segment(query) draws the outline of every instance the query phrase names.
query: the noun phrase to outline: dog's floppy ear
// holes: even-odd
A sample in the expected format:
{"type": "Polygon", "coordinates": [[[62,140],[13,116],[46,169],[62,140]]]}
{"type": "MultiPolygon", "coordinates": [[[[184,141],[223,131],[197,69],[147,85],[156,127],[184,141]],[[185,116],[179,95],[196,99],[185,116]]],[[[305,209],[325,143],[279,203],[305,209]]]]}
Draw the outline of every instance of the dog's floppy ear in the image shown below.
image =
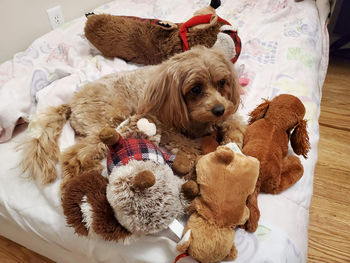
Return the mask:
{"type": "Polygon", "coordinates": [[[235,107],[234,110],[235,113],[238,109],[240,102],[240,93],[241,87],[239,83],[237,75],[233,72],[233,74],[231,74],[232,78],[232,82],[233,82],[232,86],[232,90],[230,99],[233,103],[235,107]]]}
{"type": "Polygon", "coordinates": [[[264,99],[264,102],[262,103],[255,109],[249,114],[250,118],[249,121],[249,125],[258,120],[259,119],[264,118],[265,115],[269,107],[271,101],[264,99]]]}
{"type": "Polygon", "coordinates": [[[291,145],[294,151],[297,155],[303,155],[304,158],[307,158],[307,154],[310,149],[309,137],[307,131],[306,126],[307,128],[307,124],[306,120],[301,120],[297,125],[294,130],[292,134],[290,139],[291,141],[291,145]]]}
{"type": "Polygon", "coordinates": [[[190,123],[187,108],[181,89],[182,85],[179,83],[179,79],[174,77],[174,73],[165,66],[161,66],[158,71],[154,74],[154,78],[149,82],[144,95],[140,102],[138,112],[140,114],[151,114],[157,116],[160,121],[170,127],[173,127],[182,130],[187,130],[190,123]]]}

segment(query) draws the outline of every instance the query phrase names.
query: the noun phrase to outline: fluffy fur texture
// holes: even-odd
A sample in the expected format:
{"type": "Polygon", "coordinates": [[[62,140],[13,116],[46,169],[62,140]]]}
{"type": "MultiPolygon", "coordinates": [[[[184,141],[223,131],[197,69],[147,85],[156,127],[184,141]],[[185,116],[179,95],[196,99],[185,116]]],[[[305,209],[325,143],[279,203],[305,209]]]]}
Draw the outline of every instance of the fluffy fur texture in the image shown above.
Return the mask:
{"type": "MultiPolygon", "coordinates": [[[[87,21],[84,29],[86,38],[105,56],[110,57],[118,57],[125,60],[141,64],[150,65],[158,64],[172,56],[183,51],[183,41],[180,37],[181,27],[184,24],[176,24],[171,22],[152,19],[143,19],[135,17],[117,16],[106,14],[93,15],[87,15],[87,21]]],[[[209,21],[203,22],[197,25],[190,26],[188,29],[183,30],[187,35],[188,46],[193,47],[199,45],[210,47],[216,46],[221,49],[226,54],[228,59],[237,59],[239,50],[236,50],[236,44],[240,46],[240,42],[235,31],[232,26],[228,25],[226,21],[219,20],[213,7],[217,8],[220,4],[220,1],[212,1],[212,6],[203,8],[197,11],[194,15],[212,15],[209,21]]]]}
{"type": "Polygon", "coordinates": [[[185,181],[174,175],[171,169],[168,165],[156,163],[152,161],[140,161],[132,160],[127,165],[116,168],[114,168],[110,176],[109,183],[107,187],[107,198],[112,207],[119,222],[133,234],[148,234],[155,233],[167,228],[173,220],[183,214],[187,204],[181,192],[181,186],[185,181]],[[141,190],[135,187],[135,176],[146,170],[151,171],[155,178],[155,184],[148,188],[141,190]]]}
{"type": "MultiPolygon", "coordinates": [[[[73,226],[77,234],[93,236],[97,234],[107,240],[117,241],[132,237],[148,234],[155,233],[167,228],[173,220],[183,214],[189,204],[181,190],[186,180],[176,177],[168,164],[164,163],[163,158],[159,159],[146,160],[132,159],[128,161],[124,160],[122,165],[114,166],[110,162],[107,169],[112,171],[107,180],[98,171],[85,173],[78,175],[66,182],[65,193],[62,198],[62,204],[68,225],[73,226]],[[80,185],[79,180],[84,180],[80,185]]],[[[117,130],[126,136],[139,134],[139,137],[149,137],[159,143],[159,134],[153,133],[148,135],[143,133],[145,126],[155,125],[144,120],[140,126],[140,119],[134,115],[118,126],[117,130]]],[[[124,145],[126,138],[123,141],[117,131],[109,127],[104,127],[99,136],[103,142],[111,145],[109,157],[114,158],[116,153],[120,157],[119,151],[123,151],[131,145],[124,145]]],[[[138,150],[131,146],[128,151],[138,150]]]]}
{"type": "Polygon", "coordinates": [[[36,119],[32,120],[28,128],[28,133],[29,135],[19,146],[23,153],[24,158],[21,163],[23,172],[28,171],[29,175],[34,179],[37,179],[40,183],[45,184],[53,182],[56,178],[56,164],[58,163],[60,151],[59,152],[58,140],[64,125],[71,112],[69,105],[60,105],[62,106],[49,108],[47,112],[41,115],[36,119]]]}
{"type": "MultiPolygon", "coordinates": [[[[200,147],[194,147],[192,139],[204,136],[215,130],[219,133],[223,143],[233,141],[242,146],[243,134],[245,127],[239,117],[235,114],[240,102],[237,79],[231,62],[225,58],[223,54],[216,50],[202,47],[197,47],[173,57],[159,65],[146,67],[133,71],[109,75],[94,82],[89,83],[75,94],[70,105],[71,113],[69,122],[80,138],[76,144],[66,149],[61,158],[63,177],[63,187],[68,180],[78,174],[94,171],[101,172],[103,167],[98,163],[106,154],[107,149],[97,136],[104,126],[116,127],[128,117],[136,113],[155,116],[164,128],[160,144],[174,153],[182,152],[187,155],[189,160],[193,160],[201,154],[200,147]]],[[[37,142],[27,144],[22,164],[32,177],[36,177],[31,166],[37,165],[42,182],[46,183],[54,180],[57,176],[56,170],[50,170],[50,174],[42,174],[47,172],[47,167],[53,167],[56,163],[59,151],[57,142],[58,136],[53,135],[51,130],[45,130],[40,136],[29,139],[37,142]],[[38,152],[38,146],[54,153],[54,157],[44,152],[38,152]],[[48,176],[51,180],[44,180],[48,176]]],[[[38,125],[43,128],[51,125],[57,131],[62,127],[63,123],[52,121],[47,117],[38,121],[38,125]]]]}
{"type": "Polygon", "coordinates": [[[103,177],[98,173],[92,172],[78,175],[67,183],[67,191],[69,194],[62,196],[62,205],[65,217],[68,225],[73,227],[78,235],[87,236],[92,234],[90,233],[96,234],[109,241],[115,241],[124,240],[132,235],[131,233],[121,225],[115,217],[114,212],[106,197],[106,188],[108,183],[108,179],[103,177]]]}
{"type": "Polygon", "coordinates": [[[250,123],[245,133],[244,140],[243,153],[256,158],[260,161],[260,169],[259,178],[254,192],[248,199],[247,205],[250,210],[250,217],[246,224],[246,229],[253,232],[257,229],[260,214],[257,202],[257,197],[260,191],[273,194],[278,194],[296,183],[303,176],[303,167],[299,159],[295,156],[287,156],[288,152],[288,144],[290,139],[293,150],[297,154],[306,157],[310,147],[308,135],[306,129],[306,121],[303,120],[305,113],[305,108],[301,101],[295,96],[283,94],[276,97],[270,101],[266,100],[251,113],[250,123]]]}
{"type": "Polygon", "coordinates": [[[183,239],[176,248],[181,252],[187,251],[191,256],[204,263],[217,262],[224,260],[234,260],[238,254],[234,244],[234,230],[237,225],[244,224],[249,216],[249,211],[246,205],[247,197],[254,191],[256,182],[259,174],[259,164],[258,160],[252,157],[233,152],[227,147],[223,146],[219,146],[216,151],[203,156],[198,162],[196,167],[197,173],[197,181],[200,187],[200,196],[196,197],[191,205],[193,213],[190,217],[184,232],[187,239],[183,239]],[[190,230],[190,234],[185,234],[190,230]]]}

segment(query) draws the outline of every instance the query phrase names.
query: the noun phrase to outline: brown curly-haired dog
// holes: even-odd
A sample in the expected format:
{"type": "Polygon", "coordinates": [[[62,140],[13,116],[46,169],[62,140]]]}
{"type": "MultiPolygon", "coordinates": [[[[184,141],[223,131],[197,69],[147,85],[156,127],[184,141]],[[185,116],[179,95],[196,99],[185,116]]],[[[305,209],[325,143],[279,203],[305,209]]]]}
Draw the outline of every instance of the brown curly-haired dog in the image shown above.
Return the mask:
{"type": "Polygon", "coordinates": [[[192,139],[201,137],[218,129],[223,144],[232,141],[242,144],[244,128],[240,118],[234,114],[240,104],[239,87],[232,63],[223,56],[219,51],[202,47],[195,47],[188,51],[177,55],[156,66],[150,66],[127,72],[109,75],[98,80],[87,84],[78,92],[74,96],[70,105],[63,105],[49,110],[47,114],[39,118],[37,125],[41,126],[42,134],[33,138],[29,138],[23,145],[24,157],[22,161],[23,169],[28,171],[30,176],[39,179],[43,184],[53,182],[57,177],[56,167],[59,150],[57,141],[66,119],[69,118],[71,126],[80,137],[76,144],[66,150],[63,154],[61,160],[63,167],[63,180],[88,170],[102,170],[100,160],[106,155],[106,148],[97,136],[104,126],[116,126],[128,117],[136,113],[155,116],[169,132],[162,137],[162,143],[170,145],[176,151],[184,152],[190,159],[200,153],[200,149],[192,147],[192,139]]]}

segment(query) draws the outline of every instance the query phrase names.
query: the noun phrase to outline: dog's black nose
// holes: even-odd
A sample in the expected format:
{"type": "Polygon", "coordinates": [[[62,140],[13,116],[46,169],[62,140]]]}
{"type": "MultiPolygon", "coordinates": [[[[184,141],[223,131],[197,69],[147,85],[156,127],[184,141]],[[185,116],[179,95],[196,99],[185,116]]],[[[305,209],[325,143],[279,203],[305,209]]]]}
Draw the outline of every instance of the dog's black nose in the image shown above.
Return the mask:
{"type": "Polygon", "coordinates": [[[211,110],[211,111],[215,116],[219,116],[223,115],[225,111],[225,107],[222,104],[218,104],[214,106],[211,110]]]}

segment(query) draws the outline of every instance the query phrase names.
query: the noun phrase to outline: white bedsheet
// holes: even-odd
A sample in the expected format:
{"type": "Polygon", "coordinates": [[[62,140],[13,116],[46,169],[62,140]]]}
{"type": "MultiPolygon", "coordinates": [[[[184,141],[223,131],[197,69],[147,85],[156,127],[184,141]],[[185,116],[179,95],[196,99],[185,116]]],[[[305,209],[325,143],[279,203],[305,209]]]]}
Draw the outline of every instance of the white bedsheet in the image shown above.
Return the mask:
{"type": "MultiPolygon", "coordinates": [[[[235,241],[240,255],[236,262],[305,262],[307,257],[307,237],[309,208],[312,191],[314,169],[317,159],[317,145],[319,137],[318,123],[321,95],[321,88],[325,77],[328,61],[328,34],[324,23],[325,17],[320,18],[314,0],[297,3],[292,0],[251,0],[233,1],[225,0],[217,11],[220,16],[238,26],[243,48],[236,67],[242,77],[249,79],[249,84],[242,88],[242,105],[239,111],[245,116],[264,98],[270,98],[282,93],[289,93],[298,96],[306,106],[311,148],[308,160],[301,159],[304,166],[304,175],[298,183],[288,190],[277,196],[260,194],[259,203],[261,214],[258,230],[253,235],[238,229],[235,241]]],[[[14,146],[24,133],[20,133],[8,142],[0,144],[0,234],[24,245],[58,262],[172,262],[178,253],[175,250],[176,242],[165,237],[145,237],[128,246],[99,240],[90,240],[76,236],[71,228],[67,227],[62,212],[58,195],[59,181],[45,187],[39,187],[31,181],[24,179],[18,167],[19,153],[14,151],[14,146]]],[[[8,141],[19,118],[27,119],[35,112],[44,110],[48,106],[69,102],[74,92],[80,89],[83,84],[109,73],[132,69],[139,66],[126,63],[119,59],[106,59],[94,53],[83,36],[85,18],[81,17],[39,38],[24,52],[16,54],[13,59],[0,65],[0,138],[2,142],[8,141]]],[[[98,8],[97,12],[158,18],[176,22],[182,22],[189,18],[195,10],[207,5],[209,1],[195,0],[138,0],[126,1],[118,0],[98,8]]],[[[72,129],[67,124],[61,137],[61,146],[65,147],[74,141],[72,129]]],[[[179,262],[191,261],[187,258],[179,262]]]]}

